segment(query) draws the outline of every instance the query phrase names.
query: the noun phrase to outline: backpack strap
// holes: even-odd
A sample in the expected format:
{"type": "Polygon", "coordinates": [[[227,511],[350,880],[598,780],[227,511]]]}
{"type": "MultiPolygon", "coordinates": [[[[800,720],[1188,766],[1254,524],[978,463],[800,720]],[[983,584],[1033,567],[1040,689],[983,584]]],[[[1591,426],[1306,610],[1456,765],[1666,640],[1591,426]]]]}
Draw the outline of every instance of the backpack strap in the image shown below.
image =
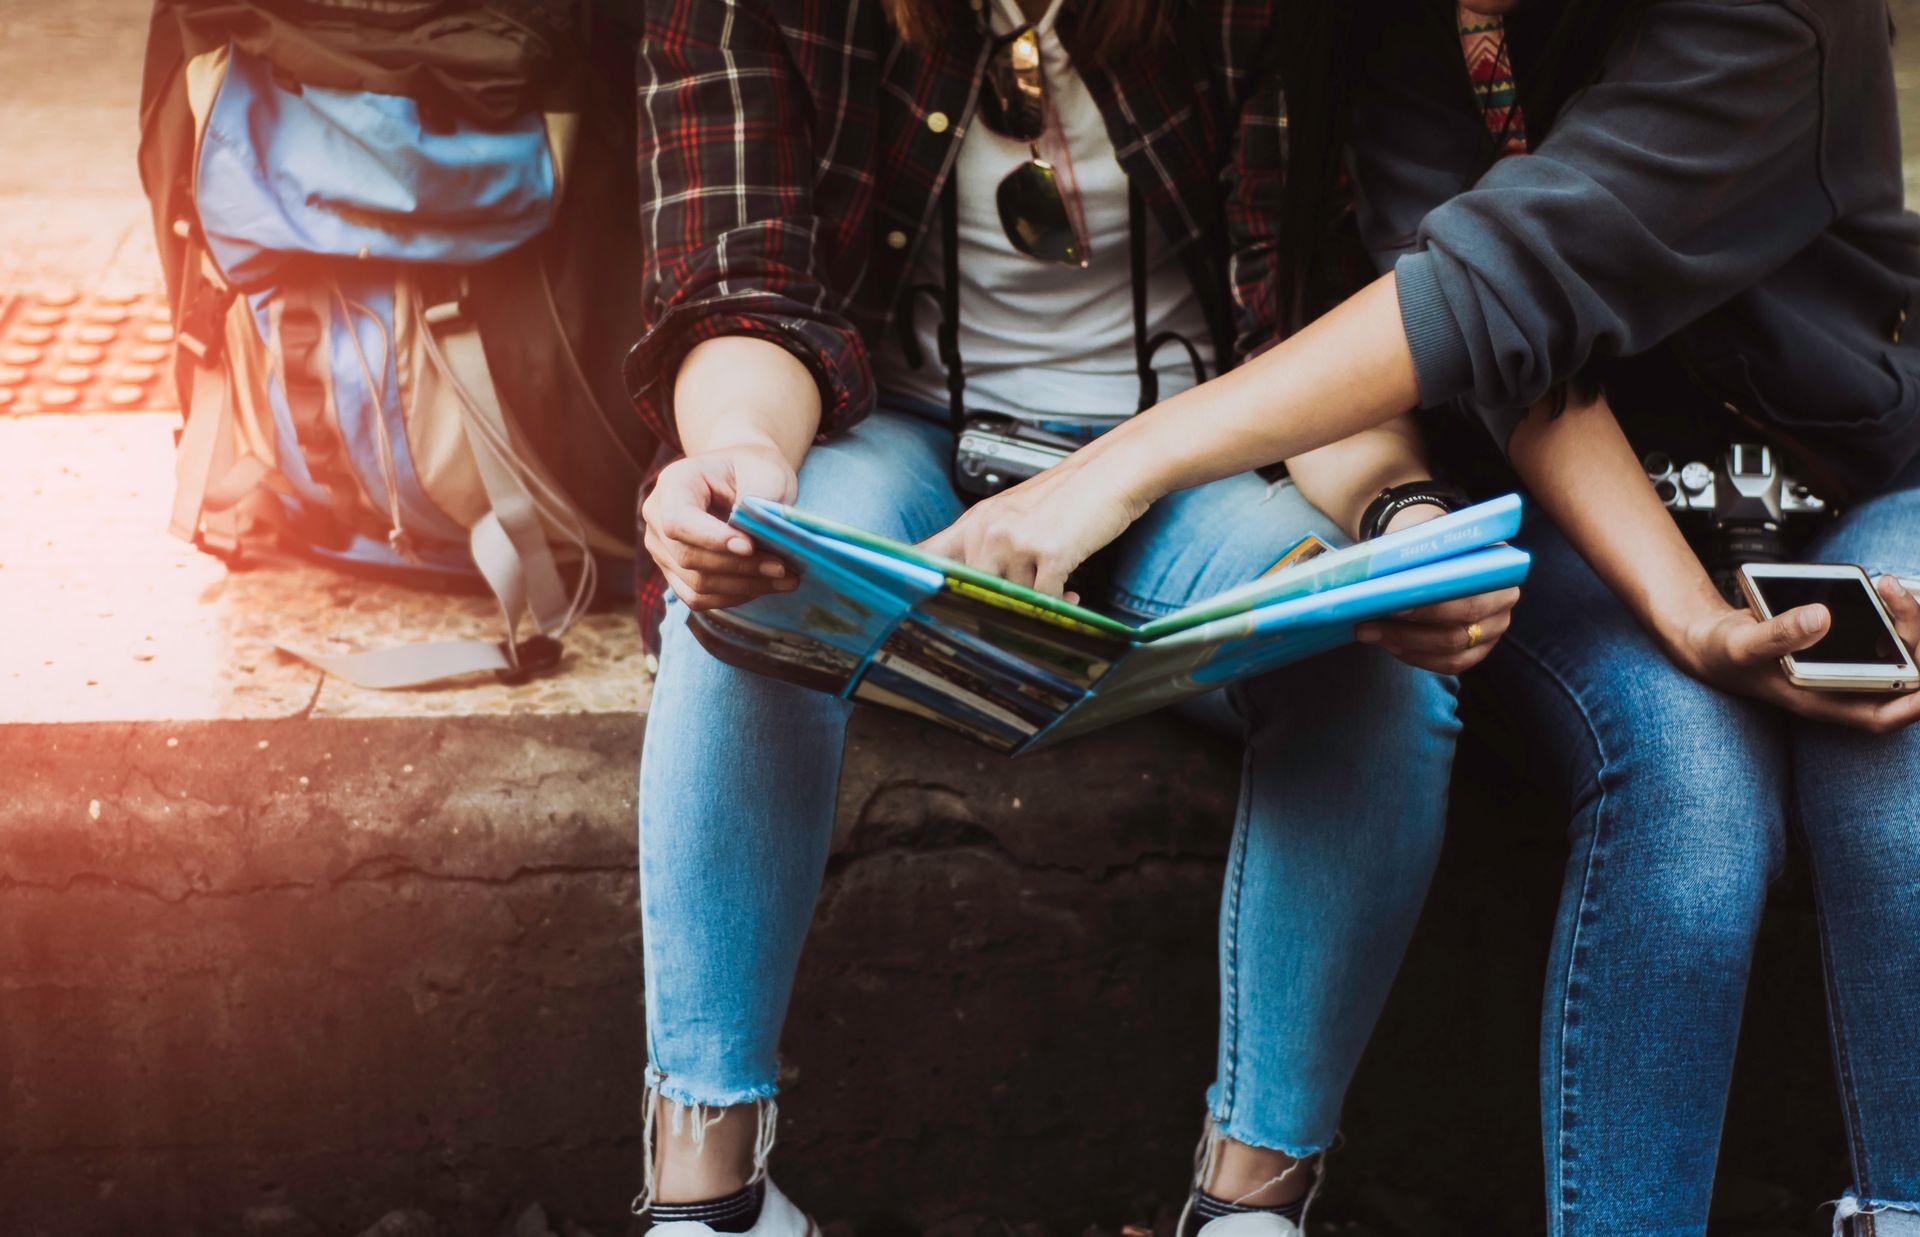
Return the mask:
{"type": "MultiPolygon", "coordinates": [[[[506,608],[509,602],[496,582],[515,581],[520,600],[542,634],[555,634],[570,624],[574,606],[563,583],[536,502],[522,476],[478,329],[456,300],[428,308],[421,314],[421,341],[431,363],[441,365],[467,413],[465,429],[492,511],[475,524],[470,541],[476,563],[506,608]]],[[[510,630],[519,617],[520,607],[507,608],[510,630]]]]}
{"type": "Polygon", "coordinates": [[[519,682],[559,661],[559,636],[576,620],[592,591],[595,563],[580,529],[581,577],[574,590],[567,590],[552,550],[534,487],[541,485],[518,460],[476,326],[455,300],[421,310],[417,324],[419,343],[458,396],[468,440],[491,509],[471,527],[469,546],[474,561],[498,602],[507,632],[504,641],[451,641],[422,643],[347,654],[320,655],[278,646],[324,671],[370,690],[412,687],[463,674],[488,671],[508,682],[519,682]],[[525,641],[517,637],[521,614],[531,614],[538,635],[525,641]]]}
{"type": "Polygon", "coordinates": [[[239,504],[267,478],[267,464],[250,454],[241,454],[237,442],[235,398],[226,347],[227,316],[237,296],[202,249],[199,264],[199,282],[176,340],[194,360],[185,426],[181,432],[176,460],[176,489],[169,524],[169,533],[215,554],[229,558],[241,548],[239,504]]]}
{"type": "MultiPolygon", "coordinates": [[[[231,553],[237,544],[219,545],[214,542],[238,539],[214,535],[205,511],[207,494],[216,470],[224,474],[234,461],[233,426],[225,372],[215,363],[196,357],[192,373],[190,403],[175,462],[176,485],[169,527],[170,534],[190,543],[203,544],[214,553],[231,553]]],[[[221,530],[236,534],[238,530],[221,530]]]]}

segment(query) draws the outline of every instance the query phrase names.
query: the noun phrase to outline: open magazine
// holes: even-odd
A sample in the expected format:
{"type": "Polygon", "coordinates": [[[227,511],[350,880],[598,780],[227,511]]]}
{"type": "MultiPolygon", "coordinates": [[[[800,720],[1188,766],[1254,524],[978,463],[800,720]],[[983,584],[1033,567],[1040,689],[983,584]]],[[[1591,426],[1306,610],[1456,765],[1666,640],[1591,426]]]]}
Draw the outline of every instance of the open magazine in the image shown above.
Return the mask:
{"type": "Polygon", "coordinates": [[[1349,643],[1356,623],[1416,606],[1517,585],[1529,569],[1527,553],[1498,543],[1516,534],[1521,519],[1521,499],[1510,494],[1343,550],[1309,537],[1259,578],[1147,624],[1131,624],[900,543],[780,504],[750,498],[735,508],[729,521],[797,573],[799,587],[733,607],[691,615],[692,631],[706,648],[730,664],[847,698],[932,720],[1005,754],[1024,753],[1349,643]]]}

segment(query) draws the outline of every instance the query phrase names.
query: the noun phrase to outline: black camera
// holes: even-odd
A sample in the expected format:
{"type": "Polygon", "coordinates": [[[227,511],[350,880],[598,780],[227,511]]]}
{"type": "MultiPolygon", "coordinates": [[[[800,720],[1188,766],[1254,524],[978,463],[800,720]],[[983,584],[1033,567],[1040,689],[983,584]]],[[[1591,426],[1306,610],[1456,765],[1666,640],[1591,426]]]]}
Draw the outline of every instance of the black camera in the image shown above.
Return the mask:
{"type": "Polygon", "coordinates": [[[1661,501],[1670,509],[1723,594],[1736,606],[1744,604],[1737,580],[1737,569],[1742,563],[1790,561],[1796,549],[1820,522],[1832,516],[1830,505],[1803,483],[1779,470],[1772,449],[1759,443],[1733,442],[1714,465],[1699,460],[1677,465],[1665,451],[1646,454],[1642,464],[1661,501]]]}

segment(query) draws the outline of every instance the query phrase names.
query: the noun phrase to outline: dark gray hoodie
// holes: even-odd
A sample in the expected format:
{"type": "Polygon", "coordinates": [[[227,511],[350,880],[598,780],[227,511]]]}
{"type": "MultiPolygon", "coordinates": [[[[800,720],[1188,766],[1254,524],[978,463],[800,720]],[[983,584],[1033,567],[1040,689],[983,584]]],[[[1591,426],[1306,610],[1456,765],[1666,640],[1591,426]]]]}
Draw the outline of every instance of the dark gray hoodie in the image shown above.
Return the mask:
{"type": "MultiPolygon", "coordinates": [[[[1902,209],[1902,161],[1884,0],[1650,0],[1627,23],[1594,82],[1572,98],[1530,152],[1488,165],[1491,147],[1455,44],[1421,0],[1361,0],[1371,46],[1353,146],[1362,232],[1377,261],[1396,270],[1401,308],[1425,405],[1459,401],[1479,412],[1502,445],[1528,405],[1593,362],[1665,348],[1701,390],[1803,460],[1804,475],[1860,497],[1883,488],[1920,449],[1920,219],[1902,209]]],[[[1552,0],[1509,17],[1510,27],[1552,19],[1552,0]]]]}

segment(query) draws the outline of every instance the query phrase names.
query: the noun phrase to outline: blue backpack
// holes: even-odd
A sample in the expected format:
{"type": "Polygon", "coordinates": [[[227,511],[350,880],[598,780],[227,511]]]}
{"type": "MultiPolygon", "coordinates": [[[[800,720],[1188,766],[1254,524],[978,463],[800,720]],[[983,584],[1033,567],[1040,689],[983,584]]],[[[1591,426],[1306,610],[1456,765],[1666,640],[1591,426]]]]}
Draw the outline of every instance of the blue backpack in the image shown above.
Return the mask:
{"type": "MultiPolygon", "coordinates": [[[[557,302],[556,252],[578,244],[559,227],[580,140],[580,114],[526,110],[484,123],[445,113],[409,96],[302,83],[265,58],[231,42],[182,57],[178,82],[191,118],[190,185],[177,192],[171,221],[183,408],[172,532],[230,559],[267,539],[347,567],[484,581],[501,606],[504,640],[429,643],[335,657],[289,650],[327,671],[368,687],[405,687],[482,669],[520,677],[557,659],[557,640],[594,599],[601,565],[631,562],[634,497],[650,450],[618,389],[618,330],[605,334],[602,359],[583,360],[557,302]]],[[[601,268],[574,258],[574,291],[601,268]]]]}

